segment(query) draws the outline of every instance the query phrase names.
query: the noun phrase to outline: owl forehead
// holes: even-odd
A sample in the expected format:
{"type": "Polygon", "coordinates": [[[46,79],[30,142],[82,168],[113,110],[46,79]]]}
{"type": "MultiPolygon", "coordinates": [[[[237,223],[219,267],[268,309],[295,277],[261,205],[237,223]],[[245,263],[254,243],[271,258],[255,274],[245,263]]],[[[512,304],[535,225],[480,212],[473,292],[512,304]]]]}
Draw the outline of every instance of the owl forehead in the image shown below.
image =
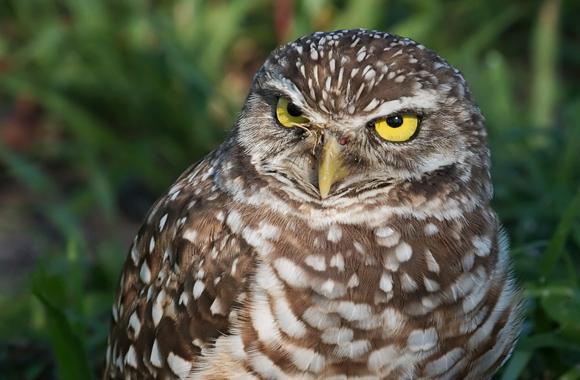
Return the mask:
{"type": "Polygon", "coordinates": [[[410,39],[387,33],[361,29],[337,31],[327,33],[319,32],[303,37],[276,50],[267,61],[265,68],[283,83],[282,87],[295,95],[309,108],[336,118],[377,113],[383,110],[390,110],[389,103],[396,102],[398,106],[412,108],[416,106],[429,108],[430,102],[434,108],[438,101],[437,96],[448,95],[460,86],[458,93],[464,92],[464,81],[460,74],[436,53],[410,39]]]}

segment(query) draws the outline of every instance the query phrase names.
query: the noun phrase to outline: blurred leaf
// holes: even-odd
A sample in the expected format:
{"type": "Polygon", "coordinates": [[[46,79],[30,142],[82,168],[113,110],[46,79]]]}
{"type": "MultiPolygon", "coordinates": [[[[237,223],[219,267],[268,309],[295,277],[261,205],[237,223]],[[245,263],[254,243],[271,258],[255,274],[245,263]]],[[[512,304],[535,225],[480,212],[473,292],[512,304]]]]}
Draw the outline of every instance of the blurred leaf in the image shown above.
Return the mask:
{"type": "Polygon", "coordinates": [[[531,359],[533,355],[533,351],[529,350],[525,350],[521,351],[516,350],[511,357],[502,373],[501,380],[517,380],[531,359]]]}
{"type": "Polygon", "coordinates": [[[562,3],[561,0],[543,0],[542,5],[538,12],[532,48],[533,57],[532,55],[533,72],[532,83],[533,85],[530,111],[531,124],[541,127],[546,127],[553,126],[557,102],[559,97],[558,88],[557,72],[558,56],[557,56],[559,41],[558,35],[559,31],[559,15],[562,3]]]}
{"type": "Polygon", "coordinates": [[[577,344],[571,341],[558,336],[553,333],[545,333],[530,336],[520,340],[518,346],[528,351],[532,351],[536,350],[540,348],[556,348],[566,350],[580,351],[580,344],[577,344]]]}
{"type": "Polygon", "coordinates": [[[580,379],[580,368],[576,367],[574,367],[568,371],[563,375],[558,378],[558,380],[575,380],[580,379]]]}
{"type": "Polygon", "coordinates": [[[547,277],[552,271],[563,251],[564,246],[568,237],[574,220],[580,210],[580,189],[579,187],[577,194],[567,208],[554,233],[540,263],[541,273],[542,277],[547,277]]]}
{"type": "Polygon", "coordinates": [[[369,0],[365,1],[351,0],[347,0],[345,8],[334,20],[331,29],[354,29],[358,28],[377,29],[380,17],[384,10],[386,5],[384,1],[378,0],[369,0]]]}
{"type": "Polygon", "coordinates": [[[34,191],[42,192],[46,194],[55,194],[57,190],[51,180],[41,168],[18,155],[14,153],[9,149],[0,140],[0,161],[5,165],[11,173],[10,174],[22,181],[28,187],[34,191]]]}
{"type": "Polygon", "coordinates": [[[79,338],[72,330],[69,320],[63,312],[49,301],[39,292],[34,292],[35,296],[41,301],[46,311],[48,318],[48,324],[47,329],[53,345],[59,368],[60,374],[63,380],[95,379],[90,368],[84,346],[79,338]]]}
{"type": "Polygon", "coordinates": [[[564,326],[572,326],[576,328],[580,328],[580,319],[577,317],[580,316],[580,292],[577,290],[573,291],[570,291],[569,294],[548,294],[541,298],[541,304],[546,313],[554,320],[564,326]]]}

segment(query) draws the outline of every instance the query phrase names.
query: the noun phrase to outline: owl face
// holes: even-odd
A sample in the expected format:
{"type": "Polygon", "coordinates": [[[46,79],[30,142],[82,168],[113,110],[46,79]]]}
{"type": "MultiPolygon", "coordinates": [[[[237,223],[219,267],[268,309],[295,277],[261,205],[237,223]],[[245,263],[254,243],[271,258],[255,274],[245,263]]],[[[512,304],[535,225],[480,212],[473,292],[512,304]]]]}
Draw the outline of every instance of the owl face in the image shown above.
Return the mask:
{"type": "Polygon", "coordinates": [[[260,174],[301,189],[305,198],[312,200],[348,196],[396,182],[420,179],[444,171],[449,181],[466,181],[476,165],[484,172],[489,164],[486,135],[481,115],[461,75],[436,53],[411,40],[386,33],[358,30],[312,34],[282,47],[272,54],[254,78],[253,87],[234,131],[260,174]]]}

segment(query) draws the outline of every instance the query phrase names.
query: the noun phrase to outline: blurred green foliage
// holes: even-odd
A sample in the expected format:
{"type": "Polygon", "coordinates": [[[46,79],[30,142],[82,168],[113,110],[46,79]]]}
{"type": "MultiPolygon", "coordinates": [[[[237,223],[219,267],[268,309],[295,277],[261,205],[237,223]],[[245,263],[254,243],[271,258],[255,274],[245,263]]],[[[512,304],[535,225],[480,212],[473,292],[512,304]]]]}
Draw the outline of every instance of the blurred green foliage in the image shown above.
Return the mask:
{"type": "Polygon", "coordinates": [[[519,345],[497,379],[580,379],[580,220],[580,23],[580,2],[555,0],[309,0],[213,0],[0,0],[0,201],[7,186],[14,184],[23,198],[8,205],[18,214],[32,215],[42,222],[29,224],[0,218],[0,231],[7,235],[18,231],[32,240],[40,253],[19,288],[0,293],[0,379],[96,379],[102,368],[114,289],[128,243],[118,231],[121,221],[138,220],[153,201],[183,170],[219,145],[241,106],[254,74],[273,47],[314,31],[361,27],[388,31],[416,39],[441,54],[464,73],[486,117],[490,136],[496,192],[494,204],[510,236],[517,277],[524,289],[526,321],[519,345]]]}

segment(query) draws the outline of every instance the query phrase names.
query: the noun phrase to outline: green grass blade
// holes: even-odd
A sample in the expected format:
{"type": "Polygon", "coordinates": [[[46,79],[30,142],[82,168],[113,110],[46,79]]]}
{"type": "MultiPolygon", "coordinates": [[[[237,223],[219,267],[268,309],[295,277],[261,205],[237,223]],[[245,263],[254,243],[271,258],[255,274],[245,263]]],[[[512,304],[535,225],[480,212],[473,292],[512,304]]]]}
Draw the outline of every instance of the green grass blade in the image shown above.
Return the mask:
{"type": "Polygon", "coordinates": [[[530,106],[531,124],[540,127],[547,127],[554,126],[554,119],[556,112],[557,101],[559,97],[557,75],[559,28],[559,16],[562,0],[544,0],[538,14],[532,46],[532,63],[533,67],[532,78],[532,97],[530,106]]]}
{"type": "Polygon", "coordinates": [[[573,222],[580,210],[580,188],[575,197],[567,208],[554,233],[540,263],[540,270],[541,276],[545,278],[551,273],[562,254],[565,243],[570,233],[573,222]]]}
{"type": "Polygon", "coordinates": [[[571,369],[561,376],[560,376],[558,380],[576,380],[580,379],[580,366],[579,366],[571,369]]]}
{"type": "Polygon", "coordinates": [[[95,379],[95,378],[90,368],[85,349],[80,339],[74,332],[67,316],[40,293],[36,290],[34,294],[40,301],[46,310],[47,318],[47,327],[54,350],[58,365],[61,378],[64,380],[95,379]]]}
{"type": "Polygon", "coordinates": [[[525,350],[523,351],[516,351],[510,359],[500,379],[503,380],[517,380],[531,359],[534,351],[525,350]]]}

